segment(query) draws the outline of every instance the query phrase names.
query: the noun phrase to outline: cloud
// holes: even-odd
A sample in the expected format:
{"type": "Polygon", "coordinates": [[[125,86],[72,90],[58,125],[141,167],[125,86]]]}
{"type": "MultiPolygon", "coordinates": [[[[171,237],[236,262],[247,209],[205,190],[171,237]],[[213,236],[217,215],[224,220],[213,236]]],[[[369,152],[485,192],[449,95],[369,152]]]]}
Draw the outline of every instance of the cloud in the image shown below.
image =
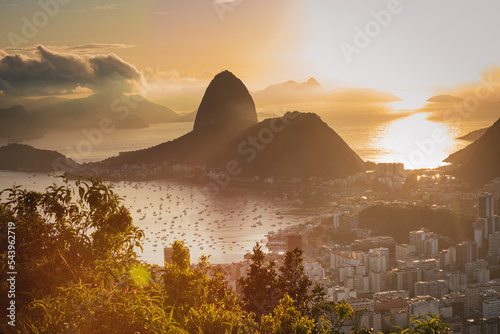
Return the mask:
{"type": "MultiPolygon", "coordinates": [[[[62,52],[85,53],[91,53],[107,51],[122,49],[131,48],[135,47],[135,45],[124,44],[102,43],[89,43],[87,44],[71,46],[55,46],[49,45],[43,46],[46,48],[56,52],[62,52]]],[[[22,47],[7,47],[3,49],[3,51],[10,52],[36,52],[39,48],[36,46],[26,46],[22,47]]]]}
{"type": "Polygon", "coordinates": [[[122,44],[115,44],[95,43],[90,43],[86,44],[66,47],[66,50],[86,50],[84,51],[99,49],[119,49],[130,48],[134,47],[134,45],[122,44]]]}
{"type": "Polygon", "coordinates": [[[36,96],[68,93],[79,87],[88,88],[96,92],[131,92],[135,84],[142,81],[142,74],[132,65],[124,61],[114,54],[88,55],[83,55],[72,53],[58,53],[40,45],[36,49],[35,54],[30,56],[22,54],[7,55],[2,50],[0,61],[0,90],[9,95],[28,96],[36,96]]]}
{"type": "Polygon", "coordinates": [[[456,87],[452,87],[443,91],[445,93],[461,97],[465,99],[477,97],[482,101],[492,101],[497,102],[500,98],[500,66],[495,64],[491,64],[483,71],[479,77],[479,80],[474,82],[464,83],[456,87]]]}

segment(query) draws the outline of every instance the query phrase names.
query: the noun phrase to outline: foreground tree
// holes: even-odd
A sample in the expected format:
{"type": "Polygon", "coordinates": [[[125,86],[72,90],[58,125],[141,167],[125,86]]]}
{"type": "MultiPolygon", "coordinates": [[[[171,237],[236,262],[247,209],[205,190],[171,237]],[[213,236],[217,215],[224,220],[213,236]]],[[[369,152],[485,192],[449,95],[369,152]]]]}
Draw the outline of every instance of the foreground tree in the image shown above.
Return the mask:
{"type": "Polygon", "coordinates": [[[277,282],[277,288],[283,296],[288,295],[294,302],[294,307],[304,314],[307,314],[311,305],[310,304],[314,297],[313,295],[308,292],[313,283],[311,281],[304,272],[304,268],[302,264],[302,256],[303,252],[297,248],[286,253],[283,260],[283,264],[279,269],[280,273],[277,282]]]}
{"type": "Polygon", "coordinates": [[[312,314],[311,310],[315,309],[319,305],[323,302],[324,292],[323,288],[316,286],[312,288],[313,284],[304,271],[302,256],[303,252],[299,249],[295,249],[287,252],[284,257],[282,264],[276,272],[276,265],[274,261],[270,261],[266,264],[264,253],[261,246],[257,243],[253,250],[250,267],[245,278],[241,278],[237,281],[242,290],[242,299],[246,310],[256,314],[258,320],[264,315],[270,314],[285,296],[293,301],[294,308],[302,314],[308,316],[312,314]]]}
{"type": "Polygon", "coordinates": [[[256,314],[258,320],[262,316],[270,313],[278,302],[280,297],[280,292],[277,288],[277,275],[274,261],[270,261],[266,266],[265,261],[265,256],[261,246],[257,243],[253,250],[250,267],[247,274],[247,277],[241,277],[238,281],[242,291],[242,300],[247,311],[256,314]]]}
{"type": "MultiPolygon", "coordinates": [[[[49,296],[55,296],[61,293],[61,287],[67,287],[73,284],[105,285],[109,288],[122,279],[122,275],[138,262],[134,248],[139,247],[143,232],[133,225],[130,213],[121,202],[120,198],[113,192],[112,187],[97,179],[77,180],[74,187],[63,177],[63,186],[52,185],[42,193],[14,187],[1,192],[3,200],[0,204],[0,233],[6,236],[9,222],[15,224],[16,248],[15,260],[17,273],[16,284],[17,292],[16,297],[17,313],[21,322],[25,313],[32,309],[27,307],[32,301],[49,296]]],[[[2,295],[6,295],[7,287],[5,277],[7,260],[0,263],[2,276],[0,287],[2,295]]],[[[7,249],[1,249],[1,259],[7,259],[7,249]]]]}
{"type": "Polygon", "coordinates": [[[233,290],[229,288],[221,272],[212,269],[206,257],[202,257],[197,265],[191,268],[188,251],[184,247],[184,243],[176,240],[173,244],[172,264],[165,263],[165,273],[161,276],[165,290],[165,299],[167,304],[172,306],[174,319],[180,322],[191,333],[205,333],[209,334],[228,333],[242,333],[253,332],[256,325],[250,315],[243,311],[238,300],[235,295],[233,290]]]}
{"type": "Polygon", "coordinates": [[[272,314],[263,316],[260,328],[260,333],[265,334],[307,334],[312,333],[315,326],[315,321],[302,315],[300,311],[296,310],[293,299],[286,294],[280,301],[280,302],[275,308],[272,314]]]}
{"type": "Polygon", "coordinates": [[[325,302],[314,310],[315,319],[318,319],[317,324],[317,331],[320,333],[331,333],[338,334],[343,332],[343,328],[347,323],[351,323],[351,333],[355,334],[370,333],[372,332],[367,328],[359,326],[359,321],[365,310],[354,311],[348,303],[344,301],[338,302],[325,302]]]}

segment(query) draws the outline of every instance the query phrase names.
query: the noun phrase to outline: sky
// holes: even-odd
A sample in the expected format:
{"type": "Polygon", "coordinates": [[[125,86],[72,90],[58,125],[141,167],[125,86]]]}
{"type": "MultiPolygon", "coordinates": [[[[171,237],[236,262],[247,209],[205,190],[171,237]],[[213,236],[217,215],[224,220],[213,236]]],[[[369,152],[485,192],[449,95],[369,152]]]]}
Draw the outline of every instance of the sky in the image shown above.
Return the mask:
{"type": "Polygon", "coordinates": [[[228,69],[243,80],[251,90],[261,89],[272,83],[290,80],[304,81],[313,76],[328,89],[345,86],[355,88],[366,87],[403,95],[431,94],[479,81],[479,76],[500,63],[500,21],[497,17],[500,9],[500,2],[493,0],[400,0],[160,0],[97,1],[93,0],[0,0],[0,57],[21,55],[0,63],[0,90],[27,96],[97,91],[111,84],[131,92],[140,86],[151,94],[167,94],[176,90],[188,94],[207,84],[216,73],[228,69]]]}

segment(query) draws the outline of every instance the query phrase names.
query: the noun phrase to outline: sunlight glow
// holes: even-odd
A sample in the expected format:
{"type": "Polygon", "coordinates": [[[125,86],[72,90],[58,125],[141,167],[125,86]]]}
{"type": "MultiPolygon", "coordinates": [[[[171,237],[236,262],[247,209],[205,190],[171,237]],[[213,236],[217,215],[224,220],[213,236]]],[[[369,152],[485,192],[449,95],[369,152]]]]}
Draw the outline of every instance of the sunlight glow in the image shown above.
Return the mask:
{"type": "Polygon", "coordinates": [[[455,144],[454,137],[452,133],[445,124],[433,122],[427,119],[428,114],[424,113],[417,113],[405,118],[396,120],[383,126],[379,129],[381,136],[377,144],[385,149],[387,153],[381,158],[385,161],[401,162],[405,164],[405,169],[434,168],[445,164],[442,162],[449,154],[455,144]]]}

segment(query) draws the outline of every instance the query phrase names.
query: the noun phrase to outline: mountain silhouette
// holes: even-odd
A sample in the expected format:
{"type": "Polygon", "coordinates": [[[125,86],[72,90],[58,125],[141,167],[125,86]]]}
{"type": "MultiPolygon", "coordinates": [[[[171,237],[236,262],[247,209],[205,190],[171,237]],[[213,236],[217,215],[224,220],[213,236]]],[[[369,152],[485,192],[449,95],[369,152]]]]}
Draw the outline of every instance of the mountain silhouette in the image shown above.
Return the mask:
{"type": "Polygon", "coordinates": [[[262,90],[253,94],[258,104],[272,104],[296,102],[310,102],[322,100],[326,90],[313,78],[311,78],[305,82],[300,83],[292,80],[282,83],[273,84],[262,90]]]}
{"type": "Polygon", "coordinates": [[[432,97],[427,100],[428,102],[443,103],[448,103],[459,102],[463,101],[463,98],[446,94],[441,94],[443,95],[437,95],[432,97]]]}
{"type": "Polygon", "coordinates": [[[482,128],[468,133],[467,134],[457,138],[458,139],[472,142],[480,138],[484,135],[489,128],[482,128]]]}
{"type": "Polygon", "coordinates": [[[197,112],[193,130],[207,129],[211,128],[232,127],[244,128],[257,123],[257,115],[254,102],[249,92],[241,80],[228,71],[223,71],[215,76],[209,85],[203,97],[197,112]]]}
{"type": "Polygon", "coordinates": [[[108,94],[95,94],[82,98],[70,99],[55,97],[50,97],[35,99],[18,98],[6,96],[0,97],[0,105],[11,105],[16,102],[24,106],[38,126],[48,129],[57,130],[71,130],[97,127],[104,118],[111,120],[115,128],[123,128],[130,129],[145,128],[152,124],[172,122],[179,120],[180,116],[169,108],[154,103],[138,95],[108,94]]]}
{"type": "Polygon", "coordinates": [[[122,94],[108,95],[97,94],[83,98],[68,100],[63,100],[61,103],[44,108],[43,107],[34,109],[33,114],[43,123],[48,127],[57,128],[82,128],[95,126],[99,124],[100,120],[106,117],[112,120],[114,125],[118,128],[143,128],[151,124],[170,122],[177,120],[179,116],[173,111],[168,108],[155,104],[140,96],[135,95],[131,96],[126,96],[122,94]]]}
{"type": "Polygon", "coordinates": [[[253,94],[258,105],[281,104],[289,103],[312,102],[346,102],[369,103],[387,102],[400,101],[400,98],[389,93],[377,91],[366,88],[360,88],[354,89],[342,87],[327,91],[320,85],[316,79],[311,78],[305,82],[299,83],[295,81],[289,81],[271,85],[264,89],[253,94]]]}
{"type": "Polygon", "coordinates": [[[463,149],[449,156],[445,161],[453,164],[457,166],[456,175],[468,181],[475,186],[479,186],[483,185],[494,178],[500,176],[500,118],[478,139],[463,149]]]}
{"type": "Polygon", "coordinates": [[[241,168],[241,175],[247,176],[276,177],[311,177],[342,178],[365,170],[364,163],[360,157],[346,144],[344,140],[317,115],[313,113],[288,112],[282,117],[267,119],[247,129],[238,136],[216,156],[209,163],[218,167],[225,167],[229,161],[236,161],[241,168]]]}
{"type": "Polygon", "coordinates": [[[7,170],[37,172],[60,172],[63,170],[67,170],[78,165],[72,160],[67,158],[59,152],[48,150],[44,150],[33,148],[32,146],[21,144],[10,144],[5,146],[0,147],[0,169],[7,170]]]}
{"type": "Polygon", "coordinates": [[[125,164],[144,163],[156,164],[166,162],[197,165],[204,164],[219,150],[227,144],[242,131],[252,125],[257,123],[257,115],[252,97],[243,83],[229,71],[225,71],[216,75],[207,88],[197,112],[193,130],[187,134],[170,142],[163,143],[151,148],[130,152],[123,152],[117,157],[106,159],[106,163],[114,167],[125,164]]]}

